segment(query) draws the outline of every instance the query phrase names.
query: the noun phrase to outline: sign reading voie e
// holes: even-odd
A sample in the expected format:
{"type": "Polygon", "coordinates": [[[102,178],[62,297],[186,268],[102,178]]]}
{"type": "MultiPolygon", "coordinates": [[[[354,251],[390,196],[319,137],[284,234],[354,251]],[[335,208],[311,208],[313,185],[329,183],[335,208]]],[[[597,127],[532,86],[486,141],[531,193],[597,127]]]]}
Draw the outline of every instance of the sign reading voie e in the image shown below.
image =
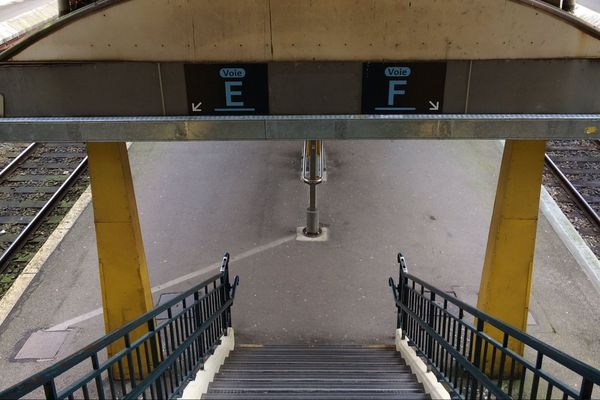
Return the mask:
{"type": "Polygon", "coordinates": [[[393,63],[363,63],[363,72],[362,114],[411,114],[441,113],[443,108],[443,101],[446,72],[446,62],[397,62],[393,63]]]}
{"type": "Polygon", "coordinates": [[[268,103],[268,73],[266,64],[185,64],[184,68],[188,103],[188,112],[192,115],[260,115],[268,114],[269,110],[268,103]]]}

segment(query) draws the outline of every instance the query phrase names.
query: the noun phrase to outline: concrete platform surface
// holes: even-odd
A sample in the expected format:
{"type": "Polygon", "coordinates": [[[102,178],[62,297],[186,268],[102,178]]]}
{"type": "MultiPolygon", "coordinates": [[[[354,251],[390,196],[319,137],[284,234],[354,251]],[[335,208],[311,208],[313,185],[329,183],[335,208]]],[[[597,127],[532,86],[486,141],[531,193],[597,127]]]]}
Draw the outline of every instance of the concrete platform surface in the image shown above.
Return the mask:
{"type": "MultiPolygon", "coordinates": [[[[476,299],[501,154],[501,144],[496,141],[383,141],[337,142],[325,142],[328,158],[329,180],[317,189],[322,222],[330,230],[327,242],[296,242],[296,229],[304,223],[309,188],[298,180],[302,142],[135,143],[130,152],[151,279],[156,301],[161,294],[185,290],[215,271],[224,251],[230,251],[232,273],[241,275],[233,314],[237,343],[394,344],[395,310],[386,278],[397,275],[396,252],[404,251],[411,272],[473,304],[476,299]]],[[[89,206],[0,328],[0,388],[6,388],[103,335],[94,230],[89,206]],[[30,335],[43,330],[63,331],[56,357],[42,361],[35,360],[35,344],[24,351],[28,358],[15,359],[30,335]]],[[[586,362],[600,367],[600,301],[598,294],[543,216],[539,225],[533,292],[531,333],[586,362]]]]}

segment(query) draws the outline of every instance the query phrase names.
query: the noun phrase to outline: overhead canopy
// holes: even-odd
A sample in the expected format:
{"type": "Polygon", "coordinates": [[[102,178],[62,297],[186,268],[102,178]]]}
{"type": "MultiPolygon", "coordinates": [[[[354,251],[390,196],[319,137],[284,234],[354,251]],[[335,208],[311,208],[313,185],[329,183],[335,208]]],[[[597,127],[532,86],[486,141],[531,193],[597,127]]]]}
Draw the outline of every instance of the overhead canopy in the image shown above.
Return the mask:
{"type": "Polygon", "coordinates": [[[113,0],[96,3],[55,22],[3,54],[0,69],[0,93],[5,99],[0,131],[3,140],[138,140],[251,139],[320,137],[357,138],[477,138],[512,137],[526,138],[593,137],[598,132],[600,107],[600,32],[549,4],[533,0],[253,0],[222,1],[202,0],[113,0]],[[538,119],[528,116],[526,124],[519,122],[519,114],[564,114],[538,119]],[[510,118],[472,118],[467,114],[509,114],[510,118]],[[64,117],[60,122],[39,117],[64,117]],[[111,117],[151,117],[125,120],[111,117]],[[464,114],[450,119],[441,114],[464,114]],[[581,114],[576,121],[565,114],[581,114]],[[109,117],[97,121],[87,117],[109,117]],[[401,114],[427,114],[414,117],[401,114]]]}
{"type": "Polygon", "coordinates": [[[113,0],[102,2],[74,14],[40,34],[35,41],[17,49],[9,57],[16,61],[114,60],[131,61],[184,61],[188,62],[231,61],[258,62],[304,60],[437,60],[442,59],[465,60],[489,59],[600,58],[600,36],[593,28],[556,8],[537,0],[247,0],[224,1],[203,0],[113,0]]]}

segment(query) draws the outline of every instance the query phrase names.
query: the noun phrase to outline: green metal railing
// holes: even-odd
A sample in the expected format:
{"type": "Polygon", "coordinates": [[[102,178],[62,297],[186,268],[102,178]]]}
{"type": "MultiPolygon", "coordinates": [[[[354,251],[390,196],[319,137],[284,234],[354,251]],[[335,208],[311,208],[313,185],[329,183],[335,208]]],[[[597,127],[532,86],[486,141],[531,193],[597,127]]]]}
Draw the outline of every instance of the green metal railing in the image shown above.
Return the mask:
{"type": "Polygon", "coordinates": [[[172,398],[180,395],[187,382],[202,368],[205,360],[212,354],[231,325],[231,308],[239,280],[237,275],[231,285],[229,278],[229,255],[225,254],[219,273],[133,321],[114,331],[65,359],[0,393],[0,399],[14,399],[24,397],[55,399],[114,399],[118,398],[129,399],[147,398],[160,399],[172,398]],[[107,351],[109,347],[113,350],[110,357],[107,351]]]}
{"type": "Polygon", "coordinates": [[[600,371],[473,307],[408,273],[404,259],[399,253],[400,274],[398,286],[391,277],[388,282],[392,289],[398,311],[398,327],[402,332],[402,339],[407,338],[410,345],[414,346],[417,353],[448,390],[453,398],[478,399],[512,398],[525,399],[585,399],[600,398],[600,371]],[[498,341],[487,333],[493,330],[503,339],[498,341]],[[521,346],[525,349],[523,355],[513,350],[521,346]]]}

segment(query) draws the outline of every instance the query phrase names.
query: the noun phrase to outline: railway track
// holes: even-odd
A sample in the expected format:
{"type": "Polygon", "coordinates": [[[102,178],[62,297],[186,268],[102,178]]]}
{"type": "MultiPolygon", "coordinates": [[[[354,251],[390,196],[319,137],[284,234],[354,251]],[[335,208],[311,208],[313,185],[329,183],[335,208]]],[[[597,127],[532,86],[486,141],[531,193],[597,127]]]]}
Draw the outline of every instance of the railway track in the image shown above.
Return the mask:
{"type": "MultiPolygon", "coordinates": [[[[16,261],[26,262],[31,257],[25,256],[15,260],[27,242],[31,240],[35,241],[36,232],[42,224],[48,223],[47,218],[54,208],[68,208],[70,204],[60,204],[69,189],[87,167],[87,155],[83,144],[31,143],[12,160],[0,173],[0,275],[0,284],[10,284],[18,271],[8,271],[10,265],[16,261]]],[[[37,241],[42,242],[49,233],[45,231],[37,241]]],[[[0,290],[0,297],[4,291],[0,290]]]]}
{"type": "MultiPolygon", "coordinates": [[[[562,141],[549,141],[546,150],[546,165],[558,183],[568,195],[575,207],[566,207],[562,204],[561,208],[584,236],[599,236],[600,229],[600,142],[593,140],[566,140],[562,141]],[[589,223],[581,222],[582,218],[586,219],[589,223]]],[[[560,198],[556,200],[560,203],[565,202],[566,198],[560,198]]]]}

